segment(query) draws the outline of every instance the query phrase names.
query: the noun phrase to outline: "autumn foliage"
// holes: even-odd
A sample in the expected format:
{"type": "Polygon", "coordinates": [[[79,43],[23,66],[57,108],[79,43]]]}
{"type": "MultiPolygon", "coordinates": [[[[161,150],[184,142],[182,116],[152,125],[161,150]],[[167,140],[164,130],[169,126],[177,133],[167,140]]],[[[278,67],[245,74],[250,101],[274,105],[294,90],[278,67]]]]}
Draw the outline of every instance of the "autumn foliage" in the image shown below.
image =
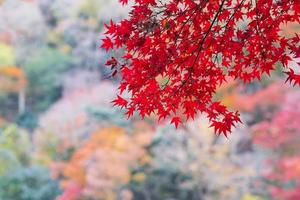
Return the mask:
{"type": "Polygon", "coordinates": [[[0,80],[1,84],[0,86],[0,90],[5,91],[10,91],[17,92],[25,89],[27,82],[26,76],[23,71],[19,67],[11,66],[2,66],[4,67],[0,67],[0,80]]]}
{"type": "MultiPolygon", "coordinates": [[[[269,184],[268,188],[273,197],[277,199],[291,200],[300,199],[300,155],[297,149],[299,149],[299,133],[300,129],[298,120],[300,116],[300,103],[299,105],[300,96],[298,92],[290,90],[289,88],[285,88],[285,93],[281,93],[281,102],[274,103],[273,108],[263,114],[263,119],[250,128],[253,132],[253,139],[254,143],[272,151],[272,155],[267,162],[269,170],[266,170],[265,177],[269,184]]],[[[269,88],[260,91],[260,93],[269,93],[269,88]]],[[[261,102],[265,102],[262,98],[261,102]]]]}
{"type": "Polygon", "coordinates": [[[97,197],[100,199],[116,199],[115,195],[115,191],[119,185],[128,183],[130,179],[130,167],[134,166],[139,159],[145,160],[147,156],[144,147],[150,143],[151,139],[151,132],[143,132],[143,133],[136,131],[130,136],[121,128],[106,128],[95,132],[71,157],[70,161],[66,162],[56,163],[56,174],[60,174],[64,179],[62,181],[62,185],[65,190],[65,193],[58,200],[69,199],[77,199],[81,196],[87,197],[97,197]]]}
{"type": "MultiPolygon", "coordinates": [[[[299,57],[300,53],[299,47],[300,41],[299,35],[294,34],[290,37],[283,37],[280,32],[282,24],[293,22],[299,23],[300,1],[290,0],[273,1],[269,0],[243,0],[231,1],[219,0],[215,1],[197,0],[173,0],[167,1],[145,0],[135,0],[128,18],[116,23],[112,21],[106,25],[107,31],[101,47],[107,50],[115,50],[121,48],[124,52],[122,57],[118,58],[112,57],[106,63],[112,70],[112,77],[119,73],[121,77],[119,88],[119,94],[113,103],[127,110],[127,117],[131,116],[136,112],[143,118],[152,114],[156,114],[159,120],[170,118],[172,123],[177,127],[180,123],[189,119],[194,119],[198,113],[206,114],[216,134],[222,134],[227,135],[235,124],[240,121],[238,112],[229,111],[226,106],[214,100],[216,89],[230,77],[248,84],[256,79],[260,80],[263,74],[270,75],[271,71],[275,69],[275,65],[281,65],[288,77],[287,81],[300,86],[300,76],[294,70],[289,67],[288,62],[294,58],[299,57]],[[124,91],[129,92],[130,98],[121,97],[124,91]]],[[[123,5],[127,4],[129,0],[119,0],[123,5]]]]}

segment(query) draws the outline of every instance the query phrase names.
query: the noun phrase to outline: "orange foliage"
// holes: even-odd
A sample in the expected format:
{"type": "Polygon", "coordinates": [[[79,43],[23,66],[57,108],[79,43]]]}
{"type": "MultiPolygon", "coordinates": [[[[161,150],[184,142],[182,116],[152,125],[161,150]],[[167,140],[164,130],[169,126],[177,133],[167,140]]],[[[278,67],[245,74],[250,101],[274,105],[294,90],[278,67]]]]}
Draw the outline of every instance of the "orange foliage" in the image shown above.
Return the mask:
{"type": "Polygon", "coordinates": [[[126,184],[130,179],[130,167],[134,165],[139,160],[146,160],[147,155],[144,146],[148,145],[151,141],[151,134],[144,131],[136,131],[130,135],[126,133],[124,129],[115,127],[113,128],[108,128],[97,131],[74,153],[69,161],[62,164],[61,174],[67,178],[62,181],[62,187],[67,188],[71,185],[75,184],[82,188],[82,195],[89,197],[91,196],[103,199],[116,199],[114,190],[121,184],[126,184]]]}
{"type": "Polygon", "coordinates": [[[13,66],[7,66],[5,67],[1,67],[0,70],[0,90],[2,90],[10,92],[18,92],[22,90],[26,87],[27,81],[26,76],[21,68],[13,66]]]}

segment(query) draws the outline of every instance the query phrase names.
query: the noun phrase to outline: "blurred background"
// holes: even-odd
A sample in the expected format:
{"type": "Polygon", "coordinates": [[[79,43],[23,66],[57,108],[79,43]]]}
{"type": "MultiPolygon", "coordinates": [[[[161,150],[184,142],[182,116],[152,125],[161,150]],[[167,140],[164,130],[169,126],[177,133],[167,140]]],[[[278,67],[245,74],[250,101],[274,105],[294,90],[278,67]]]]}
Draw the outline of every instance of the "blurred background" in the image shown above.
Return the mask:
{"type": "MultiPolygon", "coordinates": [[[[117,21],[125,17],[130,8],[120,6],[117,0],[0,0],[0,200],[226,200],[266,200],[270,199],[295,200],[300,199],[300,89],[284,83],[285,77],[279,70],[274,72],[272,78],[264,77],[261,83],[255,82],[247,86],[235,81],[230,81],[219,89],[215,98],[220,100],[232,109],[241,111],[243,121],[228,138],[215,136],[206,119],[200,116],[194,121],[184,125],[177,130],[167,122],[159,124],[150,118],[142,121],[136,115],[128,121],[121,111],[111,106],[110,102],[115,96],[117,90],[118,78],[108,79],[109,71],[103,64],[110,55],[98,48],[103,31],[103,23],[112,19],[117,21]]],[[[300,33],[299,23],[283,27],[283,34],[287,37],[295,32],[300,33]]],[[[296,60],[289,64],[297,67],[296,60]]]]}

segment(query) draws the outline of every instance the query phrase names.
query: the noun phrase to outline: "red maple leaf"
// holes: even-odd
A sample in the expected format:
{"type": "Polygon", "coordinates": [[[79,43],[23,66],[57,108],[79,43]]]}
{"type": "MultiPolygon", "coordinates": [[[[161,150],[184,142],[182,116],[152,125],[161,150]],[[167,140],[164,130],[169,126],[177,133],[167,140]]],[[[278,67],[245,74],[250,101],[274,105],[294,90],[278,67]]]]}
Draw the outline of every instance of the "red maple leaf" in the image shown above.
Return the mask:
{"type": "Polygon", "coordinates": [[[128,4],[128,0],[119,0],[122,5],[127,5],[128,4]]]}
{"type": "Polygon", "coordinates": [[[288,82],[289,81],[290,83],[294,82],[294,86],[297,85],[299,85],[300,87],[300,75],[296,74],[295,73],[293,69],[289,69],[291,70],[289,72],[285,72],[288,76],[285,82],[288,82]]]}
{"type": "Polygon", "coordinates": [[[107,38],[102,39],[103,43],[101,46],[101,48],[104,48],[107,52],[110,48],[111,50],[114,46],[113,43],[109,37],[105,37],[107,38]]]}
{"type": "Polygon", "coordinates": [[[175,125],[176,129],[178,127],[181,122],[181,121],[180,117],[173,117],[171,121],[171,123],[175,125]]]}
{"type": "Polygon", "coordinates": [[[113,100],[112,103],[114,103],[115,106],[120,106],[121,108],[126,107],[127,107],[128,102],[123,98],[122,97],[118,95],[117,98],[118,99],[113,100]]]}
{"type": "MultiPolygon", "coordinates": [[[[228,111],[226,107],[213,103],[213,97],[217,88],[229,77],[249,83],[256,79],[260,80],[262,74],[269,74],[274,69],[276,63],[281,62],[285,68],[289,68],[288,62],[295,56],[299,56],[299,35],[295,34],[293,37],[285,38],[280,34],[281,24],[291,22],[300,22],[300,5],[298,1],[290,0],[275,1],[271,0],[258,0],[254,3],[244,0],[231,1],[219,0],[214,1],[172,0],[166,1],[144,0],[135,0],[128,18],[116,23],[111,22],[106,26],[107,32],[102,47],[106,50],[123,47],[125,51],[121,58],[116,58],[118,64],[114,68],[121,76],[119,96],[126,89],[131,95],[127,102],[130,107],[129,116],[136,112],[142,117],[156,113],[158,119],[163,119],[167,117],[181,116],[180,120],[176,117],[172,120],[176,127],[183,120],[193,119],[198,113],[206,113],[217,134],[222,134],[226,135],[239,120],[238,113],[228,111]],[[245,26],[240,26],[242,21],[245,26]]],[[[296,84],[300,83],[298,75],[290,71],[288,79],[296,84]]],[[[127,4],[128,0],[119,0],[123,5],[127,4]]],[[[123,107],[127,109],[124,102],[123,107]]]]}

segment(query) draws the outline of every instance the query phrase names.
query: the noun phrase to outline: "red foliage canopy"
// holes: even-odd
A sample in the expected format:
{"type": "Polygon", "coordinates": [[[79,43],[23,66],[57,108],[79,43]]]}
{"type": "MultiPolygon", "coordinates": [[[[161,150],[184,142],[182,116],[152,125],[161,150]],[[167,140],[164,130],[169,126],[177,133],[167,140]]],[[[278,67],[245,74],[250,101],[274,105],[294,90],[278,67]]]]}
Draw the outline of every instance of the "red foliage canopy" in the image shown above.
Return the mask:
{"type": "MultiPolygon", "coordinates": [[[[217,87],[225,81],[227,77],[233,77],[247,83],[260,78],[264,73],[269,74],[274,68],[275,63],[280,62],[286,69],[289,81],[300,84],[300,78],[287,65],[289,60],[300,55],[299,47],[300,39],[297,34],[290,38],[280,37],[280,25],[290,22],[300,22],[300,0],[238,0],[234,1],[216,0],[212,1],[204,0],[135,0],[128,18],[118,23],[111,22],[106,25],[107,31],[101,47],[107,50],[121,48],[125,50],[122,58],[111,58],[106,64],[112,68],[113,77],[117,73],[121,73],[121,82],[119,88],[119,95],[114,103],[127,109],[127,115],[131,116],[136,110],[142,118],[155,112],[159,120],[168,117],[175,126],[184,121],[194,117],[198,113],[206,113],[216,133],[226,135],[236,123],[240,121],[238,113],[230,111],[218,102],[214,102],[213,97],[217,87]],[[126,90],[132,95],[129,99],[125,99],[120,95],[126,90]]],[[[129,0],[119,0],[123,4],[127,4],[129,0]]]]}

